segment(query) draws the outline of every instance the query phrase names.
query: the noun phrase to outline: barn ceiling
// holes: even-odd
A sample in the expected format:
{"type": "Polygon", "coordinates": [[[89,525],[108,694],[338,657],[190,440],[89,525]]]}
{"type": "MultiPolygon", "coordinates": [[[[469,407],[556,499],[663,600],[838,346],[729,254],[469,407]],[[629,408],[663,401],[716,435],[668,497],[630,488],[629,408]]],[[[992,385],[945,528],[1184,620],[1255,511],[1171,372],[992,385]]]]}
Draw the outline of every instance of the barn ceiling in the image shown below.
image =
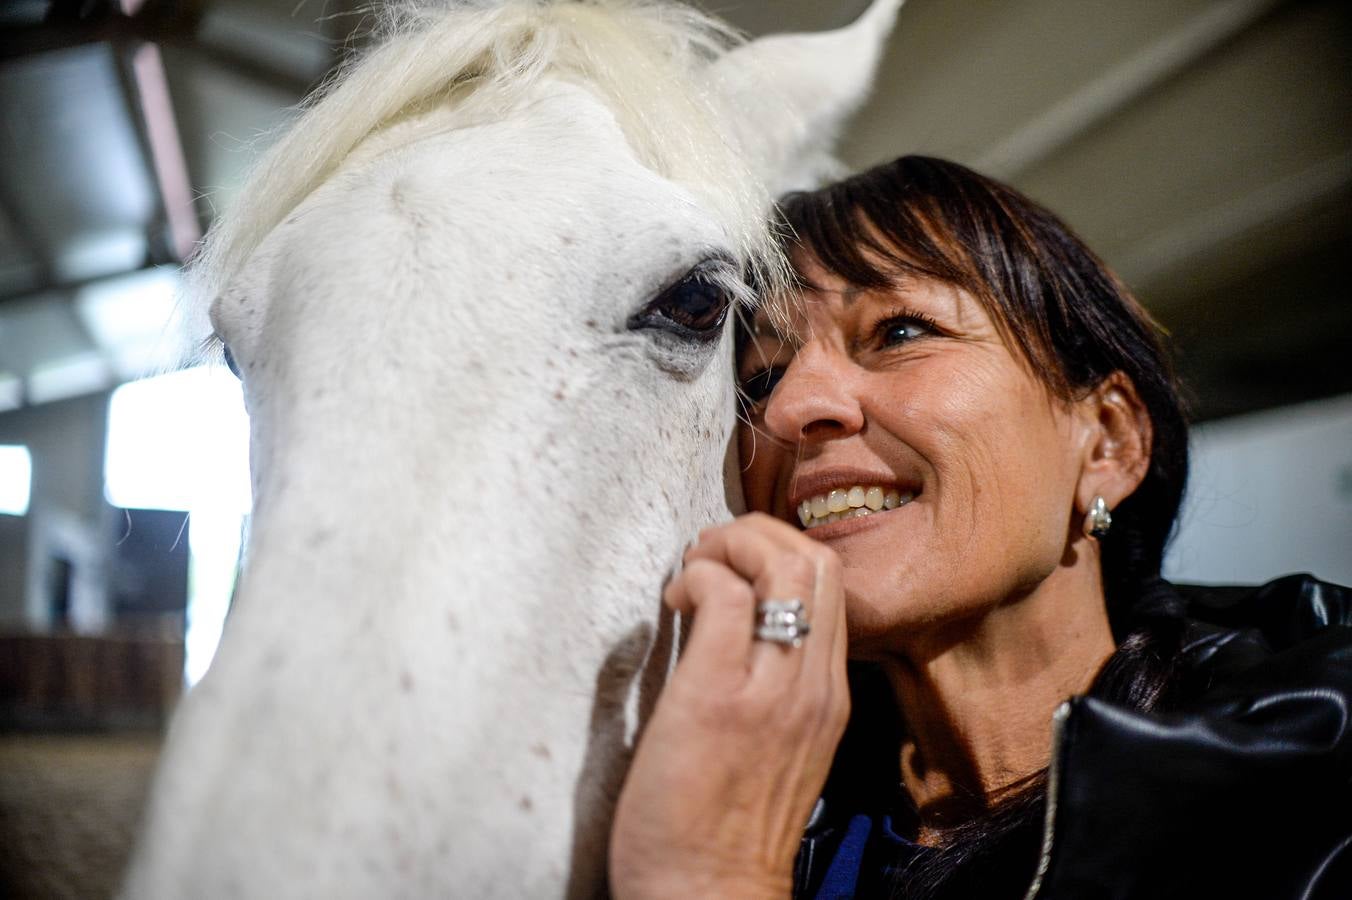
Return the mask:
{"type": "MultiPolygon", "coordinates": [[[[1338,0],[908,0],[874,97],[858,119],[842,155],[855,168],[913,151],[952,158],[1010,181],[1060,213],[1116,268],[1172,333],[1201,419],[1352,391],[1352,305],[1344,266],[1352,248],[1352,13],[1338,0]]],[[[216,209],[228,203],[252,148],[358,39],[366,0],[9,0],[0,6],[0,409],[104,388],[134,374],[152,355],[172,290],[173,265],[189,250],[216,209]]],[[[752,33],[840,26],[864,7],[864,0],[711,0],[707,5],[752,33]]]]}

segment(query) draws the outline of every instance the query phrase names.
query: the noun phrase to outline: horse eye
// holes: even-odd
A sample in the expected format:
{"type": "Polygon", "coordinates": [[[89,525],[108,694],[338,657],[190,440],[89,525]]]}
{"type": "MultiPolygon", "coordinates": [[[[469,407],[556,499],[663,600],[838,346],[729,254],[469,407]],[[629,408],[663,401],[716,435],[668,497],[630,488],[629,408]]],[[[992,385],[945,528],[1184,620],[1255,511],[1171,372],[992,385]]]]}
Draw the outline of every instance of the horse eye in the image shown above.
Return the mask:
{"type": "Polygon", "coordinates": [[[232,373],[238,378],[242,380],[242,376],[237,363],[231,351],[227,345],[222,344],[224,362],[232,373]]]}
{"type": "Polygon", "coordinates": [[[631,330],[656,329],[667,331],[687,340],[706,342],[716,339],[721,330],[732,302],[728,289],[711,273],[709,264],[701,263],[629,319],[628,326],[631,330]]]}

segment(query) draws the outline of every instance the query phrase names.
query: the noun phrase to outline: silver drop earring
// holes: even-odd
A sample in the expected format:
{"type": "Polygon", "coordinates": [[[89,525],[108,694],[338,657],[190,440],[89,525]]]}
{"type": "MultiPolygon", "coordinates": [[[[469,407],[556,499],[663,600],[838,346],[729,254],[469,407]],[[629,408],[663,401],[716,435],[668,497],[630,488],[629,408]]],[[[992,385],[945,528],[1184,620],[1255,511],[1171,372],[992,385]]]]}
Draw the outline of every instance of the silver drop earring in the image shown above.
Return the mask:
{"type": "Polygon", "coordinates": [[[1095,496],[1085,517],[1083,528],[1086,535],[1096,540],[1100,540],[1108,534],[1112,523],[1112,517],[1103,496],[1095,496]]]}

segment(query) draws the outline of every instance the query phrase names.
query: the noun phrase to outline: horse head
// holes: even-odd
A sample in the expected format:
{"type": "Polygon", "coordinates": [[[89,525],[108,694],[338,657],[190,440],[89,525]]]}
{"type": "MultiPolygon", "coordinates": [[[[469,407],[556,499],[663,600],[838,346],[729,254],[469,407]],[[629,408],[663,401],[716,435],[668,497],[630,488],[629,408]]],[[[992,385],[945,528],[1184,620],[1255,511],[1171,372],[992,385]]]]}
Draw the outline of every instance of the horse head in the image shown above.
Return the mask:
{"type": "Polygon", "coordinates": [[[768,218],[772,196],[821,176],[842,119],[861,102],[899,2],[878,0],[856,24],[838,32],[737,43],[707,17],[653,4],[571,3],[402,8],[375,49],[337,76],[261,161],[234,207],[216,224],[191,274],[195,310],[236,361],[250,414],[254,510],[238,593],[212,668],[183,701],[171,727],[125,890],[127,897],[592,896],[603,889],[609,818],[637,728],[671,661],[671,622],[660,614],[660,588],[698,528],[730,515],[723,474],[735,413],[730,317],[749,295],[748,274],[773,285],[785,271],[768,218]]]}

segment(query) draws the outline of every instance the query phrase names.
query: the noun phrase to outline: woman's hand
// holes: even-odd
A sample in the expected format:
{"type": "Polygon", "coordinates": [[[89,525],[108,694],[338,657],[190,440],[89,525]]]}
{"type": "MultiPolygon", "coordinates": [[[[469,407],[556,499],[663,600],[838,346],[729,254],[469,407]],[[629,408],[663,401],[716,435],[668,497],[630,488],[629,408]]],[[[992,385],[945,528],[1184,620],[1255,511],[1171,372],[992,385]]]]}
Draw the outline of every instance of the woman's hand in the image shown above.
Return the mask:
{"type": "Polygon", "coordinates": [[[718,897],[722,898],[787,897],[791,891],[792,867],[804,827],[824,783],[849,712],[844,609],[840,564],[834,552],[782,521],[754,512],[726,525],[705,530],[686,556],[684,569],[668,586],[663,599],[669,606],[694,620],[682,655],[645,728],[617,807],[610,854],[611,889],[618,898],[718,897]],[[767,599],[797,599],[805,604],[811,627],[800,648],[753,640],[755,606],[767,599]]]}

